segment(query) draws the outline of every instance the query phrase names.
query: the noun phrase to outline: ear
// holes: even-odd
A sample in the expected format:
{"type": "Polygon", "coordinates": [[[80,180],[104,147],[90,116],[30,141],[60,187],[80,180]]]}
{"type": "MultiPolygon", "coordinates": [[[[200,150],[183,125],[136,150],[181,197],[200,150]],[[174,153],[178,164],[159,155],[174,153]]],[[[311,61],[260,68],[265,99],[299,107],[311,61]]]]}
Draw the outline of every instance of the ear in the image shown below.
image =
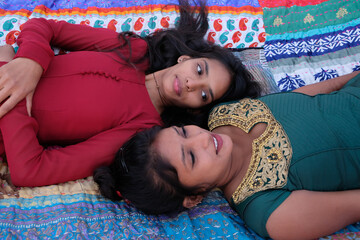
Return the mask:
{"type": "Polygon", "coordinates": [[[183,206],[186,208],[191,208],[195,206],[201,202],[204,196],[202,195],[198,195],[194,196],[186,196],[183,202],[183,206]]]}
{"type": "Polygon", "coordinates": [[[190,56],[186,55],[181,55],[178,59],[178,63],[185,61],[191,58],[190,56]]]}

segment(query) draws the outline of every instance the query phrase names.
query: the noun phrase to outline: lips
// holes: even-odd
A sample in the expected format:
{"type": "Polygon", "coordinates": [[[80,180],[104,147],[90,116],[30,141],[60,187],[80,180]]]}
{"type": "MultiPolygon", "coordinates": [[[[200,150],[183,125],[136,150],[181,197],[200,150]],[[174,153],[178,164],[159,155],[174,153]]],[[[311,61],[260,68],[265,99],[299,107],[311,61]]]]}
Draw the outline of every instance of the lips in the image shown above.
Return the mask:
{"type": "Polygon", "coordinates": [[[178,96],[181,96],[182,90],[181,84],[180,80],[176,77],[173,83],[173,87],[175,92],[178,96]]]}
{"type": "Polygon", "coordinates": [[[216,155],[217,154],[219,153],[221,149],[223,144],[223,140],[222,140],[221,136],[220,136],[216,134],[212,134],[212,136],[213,138],[216,151],[216,155]]]}

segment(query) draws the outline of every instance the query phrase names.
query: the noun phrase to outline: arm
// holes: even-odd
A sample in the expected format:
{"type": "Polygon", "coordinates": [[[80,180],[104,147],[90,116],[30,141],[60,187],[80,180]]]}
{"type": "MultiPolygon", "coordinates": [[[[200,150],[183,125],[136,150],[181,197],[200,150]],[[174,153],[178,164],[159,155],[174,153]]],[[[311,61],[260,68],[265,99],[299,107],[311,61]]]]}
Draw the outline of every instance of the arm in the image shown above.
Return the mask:
{"type": "Polygon", "coordinates": [[[41,76],[46,70],[54,54],[51,46],[65,48],[68,50],[107,50],[119,47],[121,43],[116,32],[108,29],[100,29],[82,25],[72,24],[62,21],[47,20],[40,18],[34,18],[26,22],[23,26],[17,41],[19,47],[14,60],[0,69],[0,95],[0,103],[9,97],[0,108],[0,118],[4,115],[26,96],[28,113],[31,114],[32,98],[38,82],[41,76]]]}
{"type": "Polygon", "coordinates": [[[297,92],[305,94],[312,96],[319,94],[324,94],[339,90],[340,89],[351,79],[356,76],[359,72],[358,71],[352,73],[335,78],[312,84],[301,87],[297,89],[293,90],[293,92],[297,92]]]}
{"type": "Polygon", "coordinates": [[[92,175],[94,170],[98,167],[103,165],[107,165],[112,162],[116,152],[126,140],[140,128],[144,128],[143,124],[139,124],[131,123],[122,125],[98,134],[84,141],[77,144],[67,146],[62,148],[49,150],[40,145],[36,135],[39,126],[34,118],[27,116],[24,101],[22,101],[10,112],[0,120],[0,126],[1,130],[11,177],[14,185],[21,186],[38,186],[54,184],[82,178],[92,175]]]}
{"type": "MultiPolygon", "coordinates": [[[[4,115],[26,96],[28,113],[31,114],[32,97],[38,82],[42,73],[46,71],[48,66],[54,55],[51,46],[59,47],[67,50],[82,51],[80,50],[96,51],[100,50],[105,51],[121,47],[125,43],[118,38],[118,33],[108,29],[96,28],[88,26],[68,23],[64,21],[60,21],[48,20],[40,18],[34,18],[25,23],[17,40],[19,47],[14,60],[0,69],[0,102],[6,101],[0,106],[0,118],[4,115]]],[[[145,41],[141,39],[131,39],[131,44],[135,45],[132,52],[132,61],[143,57],[147,49],[147,45],[145,41]]],[[[128,54],[128,48],[125,47],[118,50],[127,57],[128,54]]]]}
{"type": "Polygon", "coordinates": [[[360,190],[353,190],[334,192],[317,192],[303,190],[292,192],[288,198],[271,214],[266,224],[266,228],[270,236],[275,239],[312,239],[331,234],[350,224],[354,223],[360,220],[360,190]]]}
{"type": "Polygon", "coordinates": [[[45,72],[54,54],[50,46],[61,48],[72,51],[93,51],[104,50],[104,51],[120,47],[122,43],[118,38],[118,33],[108,29],[98,28],[94,28],[86,25],[72,24],[62,21],[47,20],[42,18],[36,18],[28,20],[24,25],[17,40],[19,48],[14,58],[23,57],[32,59],[40,64],[45,72]]]}

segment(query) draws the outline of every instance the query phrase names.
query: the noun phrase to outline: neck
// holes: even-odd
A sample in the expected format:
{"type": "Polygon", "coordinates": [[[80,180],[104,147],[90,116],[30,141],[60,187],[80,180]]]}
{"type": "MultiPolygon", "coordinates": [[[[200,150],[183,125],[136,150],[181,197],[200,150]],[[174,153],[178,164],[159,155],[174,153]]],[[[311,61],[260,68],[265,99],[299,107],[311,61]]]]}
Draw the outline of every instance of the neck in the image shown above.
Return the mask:
{"type": "Polygon", "coordinates": [[[224,194],[227,200],[230,201],[232,195],[236,190],[244,178],[248,169],[250,162],[252,154],[252,142],[253,140],[251,136],[240,129],[236,127],[230,126],[225,126],[218,129],[222,132],[218,132],[230,136],[233,142],[233,148],[231,156],[231,165],[229,168],[229,174],[225,180],[225,184],[220,187],[224,194]]]}
{"type": "Polygon", "coordinates": [[[165,103],[161,94],[160,91],[159,85],[157,80],[155,77],[155,73],[151,73],[151,74],[146,75],[145,80],[145,85],[147,89],[148,93],[152,103],[159,114],[161,114],[163,111],[165,107],[165,103]]]}
{"type": "Polygon", "coordinates": [[[252,156],[253,149],[252,146],[253,141],[258,138],[263,134],[267,127],[267,123],[258,123],[253,126],[249,133],[244,132],[244,131],[237,127],[229,126],[224,127],[227,132],[226,134],[230,136],[233,142],[232,159],[234,160],[230,162],[235,166],[230,166],[232,171],[226,185],[223,187],[221,187],[228,201],[231,201],[232,195],[236,190],[245,177],[249,168],[252,156]]]}

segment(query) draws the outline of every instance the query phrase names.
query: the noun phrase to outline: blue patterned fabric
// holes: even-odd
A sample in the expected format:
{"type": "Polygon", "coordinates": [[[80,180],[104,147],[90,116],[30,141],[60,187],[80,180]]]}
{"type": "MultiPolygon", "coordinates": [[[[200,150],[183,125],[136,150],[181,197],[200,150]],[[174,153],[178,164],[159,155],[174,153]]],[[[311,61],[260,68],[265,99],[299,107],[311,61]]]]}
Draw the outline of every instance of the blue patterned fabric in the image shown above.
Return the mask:
{"type": "Polygon", "coordinates": [[[359,27],[360,25],[360,19],[355,19],[350,26],[346,25],[337,27],[339,30],[335,32],[326,32],[322,33],[318,31],[314,31],[314,36],[304,37],[300,39],[295,37],[300,34],[294,34],[295,36],[289,35],[287,36],[294,39],[290,42],[287,40],[271,40],[271,37],[267,37],[267,44],[274,46],[268,50],[266,54],[267,60],[270,61],[289,58],[307,56],[310,52],[312,56],[319,56],[348,48],[350,46],[358,46],[360,43],[360,37],[359,39],[360,31],[359,27]],[[321,38],[321,41],[317,40],[321,38]]]}
{"type": "MultiPolygon", "coordinates": [[[[97,238],[108,239],[202,239],[215,239],[221,237],[227,239],[261,239],[247,228],[237,215],[229,206],[220,192],[212,192],[199,206],[191,210],[173,216],[159,215],[161,216],[145,215],[123,201],[115,203],[104,198],[97,194],[83,193],[72,194],[68,193],[61,193],[32,197],[26,196],[18,198],[0,199],[0,239],[52,239],[56,238],[67,239],[93,239],[97,238]]],[[[71,185],[80,183],[67,183],[71,185]]]]}

